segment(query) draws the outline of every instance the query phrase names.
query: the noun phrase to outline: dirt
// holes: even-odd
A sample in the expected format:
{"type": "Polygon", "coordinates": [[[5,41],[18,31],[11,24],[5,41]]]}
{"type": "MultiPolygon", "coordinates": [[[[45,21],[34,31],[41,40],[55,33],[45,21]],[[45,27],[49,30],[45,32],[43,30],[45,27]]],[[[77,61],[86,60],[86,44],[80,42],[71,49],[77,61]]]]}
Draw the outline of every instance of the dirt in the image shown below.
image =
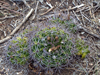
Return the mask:
{"type": "MultiPolygon", "coordinates": [[[[90,34],[85,32],[84,34],[81,33],[85,31],[84,30],[79,32],[78,32],[77,36],[82,39],[86,41],[90,46],[90,49],[91,51],[89,55],[88,54],[86,58],[82,60],[79,58],[81,60],[75,60],[78,61],[77,64],[73,65],[73,68],[72,66],[65,69],[59,70],[61,71],[60,73],[58,72],[54,73],[54,75],[74,75],[72,74],[79,75],[83,75],[88,74],[86,75],[91,75],[95,74],[100,75],[99,71],[100,67],[99,68],[100,64],[100,63],[96,63],[98,62],[100,57],[99,56],[100,50],[99,52],[100,46],[99,48],[100,40],[98,38],[90,34]],[[96,45],[97,44],[99,45],[96,45]]],[[[4,61],[5,57],[3,54],[3,50],[4,50],[5,43],[4,43],[0,45],[0,74],[3,75],[36,75],[36,73],[35,73],[31,70],[30,69],[28,73],[26,68],[22,69],[24,68],[14,68],[12,64],[7,65],[7,62],[4,61]]],[[[25,15],[19,15],[19,16],[15,18],[11,18],[2,20],[0,20],[0,40],[4,39],[6,37],[18,26],[21,22],[25,15]],[[16,23],[16,27],[15,24],[15,22],[16,23]]],[[[89,20],[96,22],[93,27],[96,27],[94,28],[95,29],[91,28],[90,23],[88,20],[85,24],[86,24],[88,25],[83,25],[90,31],[87,31],[98,35],[99,35],[99,32],[97,32],[97,28],[98,30],[100,26],[99,25],[100,22],[95,19],[89,20]]],[[[24,30],[28,26],[33,23],[34,25],[34,23],[38,24],[38,22],[42,22],[37,20],[33,21],[32,21],[29,19],[19,30],[17,33],[19,33],[24,30]]],[[[52,6],[59,5],[61,2],[61,0],[57,1],[59,0],[48,0],[46,1],[52,5],[52,6]]],[[[4,15],[8,16],[8,12],[11,15],[15,16],[17,14],[18,16],[17,12],[16,14],[11,12],[6,9],[0,9],[0,10],[4,12],[4,15]]],[[[22,13],[26,14],[28,12],[26,12],[28,8],[24,5],[22,6],[24,7],[19,7],[19,8],[21,12],[22,13]],[[26,9],[26,11],[22,11],[24,10],[26,9]]],[[[96,18],[99,19],[100,19],[99,9],[95,14],[96,18]]],[[[47,5],[46,9],[39,11],[38,14],[48,10],[48,7],[51,8],[48,6],[47,5]]],[[[35,9],[36,4],[35,1],[31,3],[29,4],[32,5],[35,9]],[[31,4],[33,3],[33,5],[31,4]]],[[[71,0],[67,3],[69,3],[69,6],[76,6],[72,4],[72,0],[71,0]]],[[[65,9],[66,7],[66,6],[64,5],[62,5],[59,10],[61,9],[65,9]]],[[[10,3],[9,8],[10,10],[11,8],[12,6],[15,6],[10,3]]],[[[13,8],[11,9],[14,9],[14,11],[18,10],[17,6],[16,8],[13,8]]],[[[5,4],[8,3],[8,2],[4,0],[0,0],[5,2],[5,4]]],[[[82,2],[85,3],[87,2],[84,0],[82,0],[82,2]]],[[[90,17],[92,15],[84,14],[90,17]]],[[[0,18],[4,18],[6,16],[1,16],[0,18]]],[[[80,15],[80,20],[82,20],[81,16],[80,15]]],[[[76,4],[80,4],[77,2],[76,0],[76,4]]],[[[52,12],[48,13],[50,14],[54,13],[52,12]]],[[[47,73],[45,72],[44,72],[43,75],[47,73]]],[[[46,3],[45,1],[44,4],[46,3]]],[[[67,8],[69,7],[67,6],[67,8]]],[[[65,11],[64,13],[66,13],[65,11]]]]}

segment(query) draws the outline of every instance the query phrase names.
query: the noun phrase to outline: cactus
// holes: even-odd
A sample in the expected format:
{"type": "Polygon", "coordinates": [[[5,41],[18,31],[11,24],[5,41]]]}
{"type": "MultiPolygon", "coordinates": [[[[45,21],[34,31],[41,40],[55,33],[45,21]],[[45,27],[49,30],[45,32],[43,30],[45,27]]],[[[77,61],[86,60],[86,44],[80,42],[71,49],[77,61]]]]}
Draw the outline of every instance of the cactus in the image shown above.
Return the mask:
{"type": "MultiPolygon", "coordinates": [[[[33,31],[25,30],[22,35],[22,36],[17,37],[15,40],[10,41],[9,45],[7,49],[7,56],[12,63],[17,64],[23,65],[29,61],[27,60],[32,60],[41,65],[41,66],[46,68],[59,67],[63,65],[68,64],[70,62],[70,58],[74,59],[73,58],[72,55],[81,55],[83,60],[89,52],[88,47],[89,46],[85,45],[85,42],[79,39],[75,40],[75,38],[73,39],[70,39],[74,37],[70,37],[69,32],[67,34],[66,30],[64,30],[58,27],[59,28],[55,27],[51,27],[49,28],[45,28],[39,31],[38,30],[37,28],[35,34],[36,32],[35,36],[34,33],[34,28],[33,31]],[[75,41],[73,42],[72,42],[73,40],[75,41]],[[32,36],[27,36],[30,35],[32,36]],[[73,48],[74,47],[76,48],[73,48]]],[[[72,28],[76,25],[72,24],[70,24],[69,27],[73,30],[72,28]]],[[[65,21],[61,21],[59,20],[60,23],[65,23],[65,21]]]]}
{"type": "Polygon", "coordinates": [[[34,45],[32,46],[32,50],[34,54],[33,56],[34,58],[35,59],[40,62],[40,64],[45,66],[46,67],[54,67],[59,66],[63,64],[68,63],[66,61],[69,57],[71,54],[71,52],[70,52],[72,48],[73,43],[70,41],[68,36],[70,36],[62,30],[58,28],[52,27],[53,28],[48,29],[50,28],[43,29],[45,30],[39,31],[40,32],[36,33],[35,38],[33,38],[32,42],[34,42],[34,45]]]}
{"type": "Polygon", "coordinates": [[[86,57],[87,54],[91,52],[88,50],[88,45],[85,45],[85,42],[80,39],[78,40],[76,40],[76,49],[78,50],[77,55],[81,55],[82,57],[82,59],[86,57]]]}
{"type": "Polygon", "coordinates": [[[77,29],[77,27],[74,23],[73,24],[71,19],[69,20],[65,20],[65,21],[58,18],[53,18],[52,22],[55,23],[60,23],[62,25],[60,26],[65,26],[66,29],[67,27],[69,31],[73,33],[75,33],[77,29]]]}
{"type": "MultiPolygon", "coordinates": [[[[34,53],[33,58],[37,60],[35,61],[37,61],[42,65],[48,68],[51,67],[58,67],[69,62],[70,61],[69,59],[73,54],[70,52],[73,51],[73,47],[74,43],[72,43],[70,37],[69,39],[69,34],[66,33],[62,30],[58,28],[53,27],[51,28],[47,28],[38,32],[37,34],[36,32],[35,38],[33,38],[32,42],[34,42],[34,45],[32,47],[32,52],[34,53]]],[[[84,57],[89,53],[88,46],[85,47],[83,42],[83,44],[78,43],[80,42],[78,41],[76,41],[76,49],[78,49],[78,53],[77,53],[78,55],[81,50],[82,52],[83,53],[79,55],[82,55],[82,58],[86,58],[84,57]],[[82,48],[84,47],[84,49],[79,49],[79,47],[82,48]]],[[[82,41],[81,39],[80,41],[82,41]]]]}
{"type": "Polygon", "coordinates": [[[29,57],[28,49],[27,46],[28,46],[27,41],[27,37],[22,37],[24,38],[20,37],[17,37],[16,40],[12,40],[8,48],[7,57],[9,57],[9,60],[14,64],[21,64],[21,65],[25,64],[29,57]]]}

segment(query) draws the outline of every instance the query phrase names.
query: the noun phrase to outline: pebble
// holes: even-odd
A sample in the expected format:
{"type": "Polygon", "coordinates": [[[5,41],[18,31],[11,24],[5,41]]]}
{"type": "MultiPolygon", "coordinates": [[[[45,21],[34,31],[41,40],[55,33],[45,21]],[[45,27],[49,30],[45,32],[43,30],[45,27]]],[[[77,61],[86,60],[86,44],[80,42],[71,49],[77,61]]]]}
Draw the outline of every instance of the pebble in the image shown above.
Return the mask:
{"type": "Polygon", "coordinates": [[[89,63],[90,66],[93,66],[93,63],[89,63]]]}
{"type": "Polygon", "coordinates": [[[18,75],[23,75],[22,72],[23,71],[15,73],[18,75]]]}
{"type": "Polygon", "coordinates": [[[86,32],[81,32],[81,34],[84,34],[86,32]]]}

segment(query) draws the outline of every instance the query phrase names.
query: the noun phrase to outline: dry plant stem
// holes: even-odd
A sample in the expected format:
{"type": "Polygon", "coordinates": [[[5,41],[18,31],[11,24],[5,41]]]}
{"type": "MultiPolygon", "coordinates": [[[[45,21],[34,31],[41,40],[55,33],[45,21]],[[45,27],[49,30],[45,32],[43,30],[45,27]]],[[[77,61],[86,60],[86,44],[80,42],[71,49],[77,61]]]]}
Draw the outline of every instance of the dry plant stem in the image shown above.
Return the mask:
{"type": "MultiPolygon", "coordinates": [[[[42,16],[46,14],[55,8],[54,6],[45,12],[39,15],[42,16]]],[[[61,2],[58,7],[61,6],[61,5],[65,0],[61,2]]]]}
{"type": "Polygon", "coordinates": [[[17,17],[19,16],[5,16],[7,17],[0,18],[0,21],[11,18],[17,17]]]}
{"type": "Polygon", "coordinates": [[[23,13],[12,10],[2,5],[0,5],[1,8],[4,8],[12,12],[19,14],[24,15],[23,13]]]}
{"type": "Polygon", "coordinates": [[[95,34],[93,34],[86,29],[87,28],[82,27],[77,29],[82,30],[87,33],[99,39],[100,39],[100,36],[99,36],[95,34]]]}
{"type": "Polygon", "coordinates": [[[73,11],[74,14],[79,22],[79,24],[80,22],[82,26],[82,24],[76,13],[73,11]]]}
{"type": "MultiPolygon", "coordinates": [[[[99,6],[95,6],[91,7],[90,8],[88,7],[87,6],[85,11],[89,11],[98,7],[99,6]]],[[[92,12],[93,15],[95,12],[92,12]]]]}
{"type": "Polygon", "coordinates": [[[0,31],[2,31],[3,33],[3,31],[0,27],[0,31]]]}
{"type": "MultiPolygon", "coordinates": [[[[55,14],[50,14],[51,15],[47,15],[43,16],[46,18],[38,18],[38,20],[45,20],[51,17],[55,16],[55,14]]],[[[56,14],[58,16],[60,14],[56,14]]]]}
{"type": "Polygon", "coordinates": [[[85,10],[86,12],[86,10],[89,11],[89,7],[85,7],[79,10],[77,10],[76,11],[77,13],[81,11],[80,10],[83,11],[85,10]]]}
{"type": "Polygon", "coordinates": [[[10,35],[12,35],[10,36],[14,35],[14,34],[18,29],[19,31],[19,29],[26,21],[32,13],[34,10],[35,9],[31,9],[29,12],[20,24],[21,25],[19,25],[12,31],[10,35]]]}
{"type": "Polygon", "coordinates": [[[92,67],[88,72],[88,75],[92,70],[100,61],[100,60],[93,66],[92,67]]]}
{"type": "Polygon", "coordinates": [[[66,0],[63,0],[59,5],[58,7],[62,5],[65,1],[66,0]]]}
{"type": "Polygon", "coordinates": [[[71,69],[77,71],[83,72],[83,71],[75,69],[76,68],[64,68],[67,69],[71,69]]]}
{"type": "Polygon", "coordinates": [[[80,11],[82,18],[83,24],[85,25],[84,19],[82,14],[81,9],[80,11]]]}
{"type": "Polygon", "coordinates": [[[5,44],[4,46],[0,46],[0,48],[2,48],[6,46],[5,44]]]}
{"type": "Polygon", "coordinates": [[[27,7],[30,8],[29,4],[25,1],[27,0],[22,0],[27,7]]]}
{"type": "Polygon", "coordinates": [[[4,36],[6,36],[7,35],[5,31],[4,32],[4,36]]]}
{"type": "Polygon", "coordinates": [[[39,15],[42,16],[46,14],[55,8],[54,7],[54,6],[45,12],[39,15]]]}
{"type": "Polygon", "coordinates": [[[78,5],[69,9],[63,9],[60,11],[64,11],[73,10],[84,6],[86,4],[80,4],[82,5],[78,5]]]}
{"type": "Polygon", "coordinates": [[[89,12],[92,19],[93,17],[93,16],[92,12],[90,8],[90,5],[89,7],[90,11],[89,12]]]}
{"type": "Polygon", "coordinates": [[[34,20],[36,16],[38,7],[39,1],[37,1],[37,4],[35,9],[35,13],[33,17],[32,16],[32,20],[34,20]]]}
{"type": "Polygon", "coordinates": [[[91,22],[86,16],[82,14],[83,17],[90,22],[91,22]]]}
{"type": "MultiPolygon", "coordinates": [[[[89,7],[90,11],[90,14],[91,18],[92,18],[96,20],[94,13],[92,13],[91,7],[89,7]]],[[[92,7],[93,9],[93,6],[92,7]]]]}
{"type": "Polygon", "coordinates": [[[7,36],[7,37],[1,40],[0,39],[0,44],[10,39],[12,36],[7,36]]]}
{"type": "Polygon", "coordinates": [[[26,16],[20,24],[12,31],[10,35],[2,40],[0,40],[0,43],[2,43],[10,39],[19,29],[27,20],[30,16],[34,10],[35,9],[30,9],[30,10],[26,16]]]}
{"type": "MultiPolygon", "coordinates": [[[[87,28],[82,27],[78,29],[81,30],[82,30],[91,35],[99,39],[100,39],[100,36],[99,36],[95,34],[93,34],[86,29],[87,28]]],[[[80,24],[80,25],[84,25],[82,23],[75,12],[73,10],[73,12],[80,24]]],[[[85,16],[83,15],[82,15],[83,17],[85,16]]]]}

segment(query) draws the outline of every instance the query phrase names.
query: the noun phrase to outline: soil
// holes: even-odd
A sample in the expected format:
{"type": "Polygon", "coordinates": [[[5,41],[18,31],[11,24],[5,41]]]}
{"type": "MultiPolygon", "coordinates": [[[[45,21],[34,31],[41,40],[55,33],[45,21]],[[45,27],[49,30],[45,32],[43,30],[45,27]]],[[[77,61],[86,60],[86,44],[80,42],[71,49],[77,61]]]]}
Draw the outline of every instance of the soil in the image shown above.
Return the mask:
{"type": "MultiPolygon", "coordinates": [[[[100,22],[98,20],[98,22],[94,19],[89,19],[92,20],[95,22],[96,22],[94,27],[94,29],[90,26],[90,22],[89,21],[85,21],[84,27],[87,28],[88,28],[88,32],[90,32],[91,34],[88,33],[83,30],[82,30],[77,33],[77,37],[78,37],[84,40],[89,44],[90,48],[90,52],[85,59],[81,59],[79,55],[77,58],[76,56],[75,61],[77,61],[77,64],[76,62],[72,62],[75,63],[75,64],[69,67],[66,67],[58,72],[58,71],[53,74],[54,75],[86,75],[84,74],[89,75],[94,75],[92,74],[97,75],[95,74],[100,75],[99,68],[100,70],[100,65],[99,61],[100,55],[100,50],[99,52],[100,46],[99,47],[100,42],[100,38],[99,40],[98,37],[91,35],[92,34],[97,34],[99,37],[99,30],[98,30],[100,26],[99,27],[100,22]],[[84,32],[84,33],[83,35],[82,32],[84,32]],[[88,25],[85,25],[86,24],[88,25]]],[[[4,3],[2,6],[6,6],[4,4],[9,4],[8,7],[9,5],[8,9],[13,9],[15,11],[19,9],[20,9],[21,14],[22,13],[24,13],[24,15],[20,15],[17,13],[11,12],[6,9],[1,9],[0,7],[0,12],[3,11],[4,13],[5,16],[1,16],[0,15],[0,19],[5,17],[6,16],[8,16],[8,13],[13,16],[17,15],[17,17],[4,19],[5,20],[0,20],[0,40],[1,40],[8,36],[16,27],[17,26],[19,25],[25,16],[26,13],[29,13],[25,11],[29,10],[28,9],[24,4],[25,3],[19,3],[20,7],[16,7],[18,6],[18,4],[16,5],[11,3],[11,2],[4,0],[1,0],[0,2],[0,6],[1,5],[1,1],[5,2],[4,3]],[[11,8],[11,7],[15,7],[16,8],[11,8]]],[[[36,75],[37,73],[38,72],[33,72],[33,70],[27,69],[27,67],[22,68],[24,67],[17,68],[10,63],[8,64],[9,61],[5,62],[5,56],[3,52],[4,52],[4,49],[6,45],[4,44],[7,42],[0,44],[0,75],[36,75]]],[[[21,32],[25,29],[29,27],[33,24],[37,24],[41,22],[45,22],[43,20],[41,21],[37,20],[38,16],[39,17],[38,15],[34,21],[31,21],[31,18],[28,19],[26,23],[24,23],[24,25],[20,28],[16,34],[20,33],[21,32]]],[[[61,0],[45,0],[53,6],[55,6],[57,4],[59,5],[61,2],[61,0]]],[[[45,8],[42,10],[37,12],[37,14],[41,14],[42,12],[47,11],[50,6],[45,6],[46,2],[43,3],[45,8]]],[[[56,13],[54,14],[58,14],[59,10],[64,9],[66,8],[66,7],[63,3],[63,5],[56,9],[58,11],[52,10],[56,13]]],[[[35,0],[34,2],[29,2],[29,5],[35,8],[36,4],[35,0]]],[[[96,18],[99,19],[100,19],[99,9],[95,14],[96,18]]],[[[70,6],[76,6],[72,4],[72,0],[69,0],[68,3],[69,5],[67,7],[68,8],[70,6]]],[[[39,74],[42,75],[52,75],[52,73],[49,74],[45,72],[48,72],[46,71],[42,73],[39,74]]],[[[86,1],[84,0],[82,0],[81,3],[85,3],[86,5],[86,1]]],[[[75,16],[75,14],[71,14],[73,17],[77,19],[75,16]]],[[[48,15],[54,13],[52,12],[47,13],[49,14],[45,14],[48,15]]],[[[79,5],[78,4],[77,0],[74,4],[75,4],[79,5]]],[[[39,9],[41,7],[42,3],[39,5],[39,9]]],[[[84,14],[90,17],[90,14],[89,16],[87,11],[87,14],[84,14]]],[[[84,18],[80,18],[81,21],[84,18]]],[[[68,12],[64,12],[62,13],[66,13],[68,12]]],[[[31,16],[32,18],[32,15],[31,16]]]]}

